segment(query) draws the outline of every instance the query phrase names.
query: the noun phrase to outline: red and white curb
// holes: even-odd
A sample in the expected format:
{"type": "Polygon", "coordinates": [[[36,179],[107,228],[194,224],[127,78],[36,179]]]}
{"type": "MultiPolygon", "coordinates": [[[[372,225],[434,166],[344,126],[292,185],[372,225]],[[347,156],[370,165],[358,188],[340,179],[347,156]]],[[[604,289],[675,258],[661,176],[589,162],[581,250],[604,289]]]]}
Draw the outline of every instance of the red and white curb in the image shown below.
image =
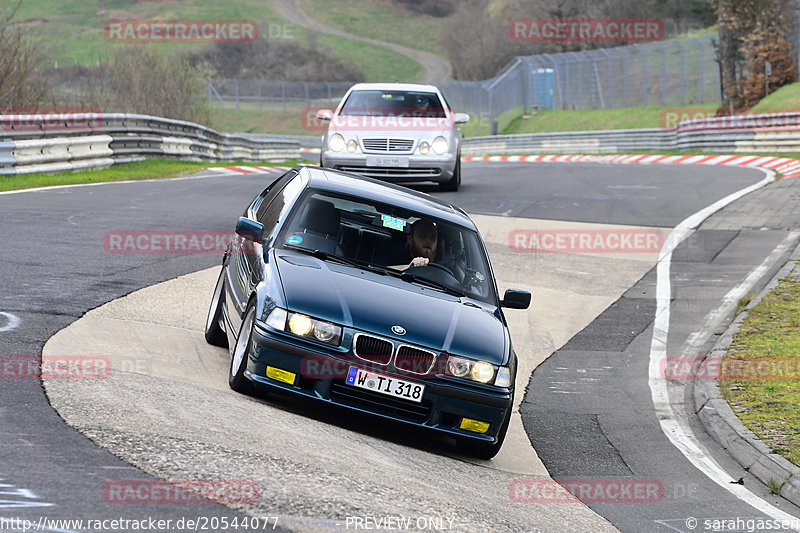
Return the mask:
{"type": "Polygon", "coordinates": [[[209,172],[213,172],[225,175],[240,174],[251,174],[274,173],[286,172],[291,167],[279,166],[271,166],[267,167],[253,166],[231,166],[229,167],[211,167],[207,169],[209,172]]]}
{"type": "Polygon", "coordinates": [[[737,166],[765,168],[781,173],[784,179],[800,176],[800,160],[795,159],[764,156],[740,155],[639,155],[551,155],[463,157],[461,161],[520,162],[579,162],[629,164],[699,164],[737,166]]]}

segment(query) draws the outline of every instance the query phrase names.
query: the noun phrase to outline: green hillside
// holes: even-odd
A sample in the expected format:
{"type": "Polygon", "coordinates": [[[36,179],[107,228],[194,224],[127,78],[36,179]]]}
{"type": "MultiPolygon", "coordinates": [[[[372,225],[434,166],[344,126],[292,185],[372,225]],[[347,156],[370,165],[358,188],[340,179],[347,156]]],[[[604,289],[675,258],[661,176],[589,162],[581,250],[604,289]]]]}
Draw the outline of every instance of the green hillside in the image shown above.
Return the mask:
{"type": "MultiPolygon", "coordinates": [[[[14,19],[17,24],[25,29],[33,42],[41,45],[45,56],[52,65],[64,66],[76,63],[88,66],[107,61],[119,47],[130,46],[124,43],[108,43],[104,34],[104,22],[115,19],[241,19],[256,20],[260,25],[262,35],[278,39],[294,39],[305,45],[310,44],[306,29],[289,23],[275,14],[264,0],[229,0],[211,3],[206,0],[183,0],[179,3],[151,0],[107,0],[105,13],[97,14],[97,2],[93,0],[36,0],[23,2],[14,19]]],[[[329,35],[316,35],[316,46],[338,57],[355,63],[365,74],[368,80],[404,79],[416,81],[422,78],[423,70],[420,64],[385,47],[372,47],[366,50],[363,44],[353,40],[329,35]]],[[[178,43],[149,45],[161,53],[169,53],[201,49],[202,44],[178,43]]]]}

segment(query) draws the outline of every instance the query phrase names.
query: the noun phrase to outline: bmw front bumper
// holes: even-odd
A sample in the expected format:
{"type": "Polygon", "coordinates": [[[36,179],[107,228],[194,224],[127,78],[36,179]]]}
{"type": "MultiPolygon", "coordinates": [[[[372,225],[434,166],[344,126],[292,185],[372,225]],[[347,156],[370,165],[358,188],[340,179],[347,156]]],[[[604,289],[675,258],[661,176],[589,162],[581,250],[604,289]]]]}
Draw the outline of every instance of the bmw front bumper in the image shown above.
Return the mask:
{"type": "MultiPolygon", "coordinates": [[[[359,359],[346,349],[312,345],[286,335],[257,326],[253,333],[253,348],[249,356],[245,374],[257,387],[267,390],[277,389],[327,402],[331,404],[393,420],[446,433],[453,437],[468,438],[493,444],[513,401],[513,390],[460,382],[455,378],[434,374],[422,376],[387,369],[381,373],[390,377],[425,385],[421,403],[413,402],[354,387],[345,383],[346,374],[351,366],[377,372],[373,364],[359,359]],[[490,423],[486,433],[478,433],[459,428],[463,418],[490,423]],[[268,366],[271,370],[272,377],[268,377],[268,366]]],[[[343,347],[352,340],[352,331],[344,336],[343,347]]]]}

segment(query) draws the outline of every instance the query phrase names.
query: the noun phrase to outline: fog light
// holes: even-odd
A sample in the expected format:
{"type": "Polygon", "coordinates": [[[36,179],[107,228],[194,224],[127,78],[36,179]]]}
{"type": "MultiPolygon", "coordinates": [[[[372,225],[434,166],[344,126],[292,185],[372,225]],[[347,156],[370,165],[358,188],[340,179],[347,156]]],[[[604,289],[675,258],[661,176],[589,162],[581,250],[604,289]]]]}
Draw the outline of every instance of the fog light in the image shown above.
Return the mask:
{"type": "Polygon", "coordinates": [[[486,433],[490,427],[490,423],[472,419],[462,418],[459,428],[465,430],[477,433],[486,433]]]}
{"type": "Polygon", "coordinates": [[[357,142],[353,139],[350,139],[347,144],[347,148],[348,152],[352,153],[356,151],[358,146],[357,142]]]}
{"type": "Polygon", "coordinates": [[[427,155],[430,151],[430,144],[427,142],[422,142],[419,147],[419,150],[422,155],[427,155]]]}
{"type": "Polygon", "coordinates": [[[266,376],[274,380],[279,381],[293,385],[295,381],[296,375],[295,373],[289,372],[275,367],[267,366],[266,371],[266,376]]]}
{"type": "Polygon", "coordinates": [[[301,314],[293,314],[289,321],[289,327],[291,332],[297,335],[301,336],[305,336],[311,331],[312,327],[312,323],[309,317],[301,314]]]}

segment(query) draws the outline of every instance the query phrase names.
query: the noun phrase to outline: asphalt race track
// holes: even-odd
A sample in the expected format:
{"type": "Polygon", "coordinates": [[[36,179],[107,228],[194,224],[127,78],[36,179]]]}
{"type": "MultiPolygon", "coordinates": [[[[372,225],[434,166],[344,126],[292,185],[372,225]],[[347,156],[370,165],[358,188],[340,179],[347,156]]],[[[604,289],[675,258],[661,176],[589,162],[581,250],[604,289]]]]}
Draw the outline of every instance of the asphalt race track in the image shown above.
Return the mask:
{"type": "MultiPolygon", "coordinates": [[[[605,520],[622,531],[691,531],[689,518],[703,519],[766,516],[705,476],[666,438],[654,410],[648,378],[657,279],[654,253],[532,253],[512,248],[514,230],[658,232],[664,239],[672,227],[714,202],[765,178],[762,172],[742,168],[567,164],[470,163],[464,165],[462,191],[443,194],[420,188],[461,206],[475,218],[487,243],[501,290],[511,285],[533,291],[534,303],[528,312],[507,311],[518,353],[526,362],[530,383],[518,383],[519,439],[509,442],[495,461],[481,463],[457,456],[447,442],[431,441],[430,437],[278,398],[248,398],[226,390],[224,352],[197,341],[219,254],[113,254],[103,246],[107,231],[229,231],[246,204],[271,177],[249,175],[96,185],[0,195],[3,253],[0,295],[0,356],[40,356],[46,341],[68,326],[62,337],[90,322],[109,333],[79,345],[82,353],[54,351],[62,355],[107,354],[121,364],[108,380],[49,380],[44,391],[38,379],[0,379],[0,517],[87,519],[221,517],[280,515],[278,530],[344,531],[346,516],[429,516],[429,528],[462,531],[563,531],[614,530],[605,520]],[[154,477],[176,479],[256,479],[261,492],[258,502],[233,509],[219,505],[119,505],[107,503],[103,488],[109,480],[146,480],[154,477]],[[555,479],[657,481],[664,496],[641,503],[556,503],[521,501],[508,488],[521,479],[542,479],[544,466],[555,479]],[[526,449],[525,432],[539,455],[526,449]],[[130,298],[99,307],[132,292],[130,298]]],[[[780,265],[798,238],[777,224],[753,226],[734,206],[718,213],[680,244],[671,260],[672,307],[668,353],[707,349],[721,324],[707,321],[722,299],[781,244],[786,254],[773,256],[765,271],[780,265]]],[[[684,406],[690,386],[672,384],[668,396],[679,420],[712,458],[756,495],[796,517],[800,513],[748,476],[713,443],[684,406]]]]}

